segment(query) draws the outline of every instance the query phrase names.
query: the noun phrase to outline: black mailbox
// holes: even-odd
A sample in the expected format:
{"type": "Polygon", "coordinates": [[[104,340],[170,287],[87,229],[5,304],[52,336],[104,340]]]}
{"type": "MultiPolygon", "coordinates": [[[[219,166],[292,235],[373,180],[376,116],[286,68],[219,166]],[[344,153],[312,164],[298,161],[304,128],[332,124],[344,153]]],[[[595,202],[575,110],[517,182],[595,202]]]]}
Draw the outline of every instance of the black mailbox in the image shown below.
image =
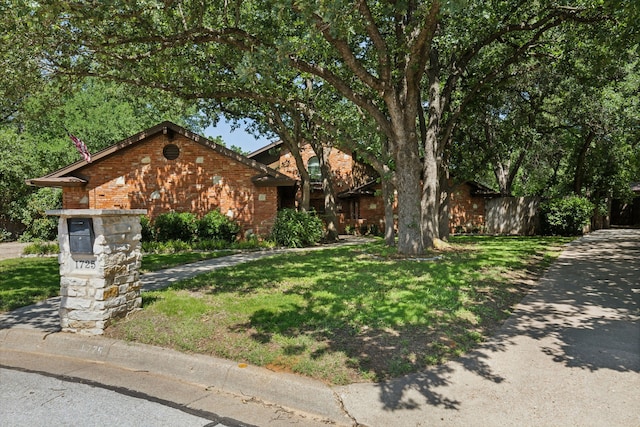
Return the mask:
{"type": "Polygon", "coordinates": [[[69,234],[70,253],[89,254],[93,253],[94,236],[92,219],[88,218],[68,218],[67,222],[69,234]]]}

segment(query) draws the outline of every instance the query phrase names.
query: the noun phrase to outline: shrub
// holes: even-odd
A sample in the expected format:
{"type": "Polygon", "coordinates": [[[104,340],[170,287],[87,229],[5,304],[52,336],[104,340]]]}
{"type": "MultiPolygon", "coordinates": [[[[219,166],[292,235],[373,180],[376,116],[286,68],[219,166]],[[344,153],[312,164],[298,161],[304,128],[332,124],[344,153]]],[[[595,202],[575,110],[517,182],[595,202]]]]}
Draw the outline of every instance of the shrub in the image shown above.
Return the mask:
{"type": "Polygon", "coordinates": [[[167,240],[169,241],[157,242],[159,241],[147,242],[143,242],[141,246],[144,253],[167,254],[172,254],[192,250],[191,243],[180,240],[167,240]]]}
{"type": "Polygon", "coordinates": [[[26,246],[23,250],[23,255],[48,255],[55,254],[59,253],[59,247],[58,243],[39,242],[35,242],[26,246]]]}
{"type": "Polygon", "coordinates": [[[311,212],[299,212],[293,209],[284,209],[278,212],[275,223],[273,227],[271,237],[277,244],[288,247],[301,247],[311,245],[317,243],[322,239],[323,233],[323,225],[321,219],[317,217],[315,213],[311,212]]]}
{"type": "Polygon", "coordinates": [[[12,233],[7,230],[3,228],[0,228],[0,242],[6,242],[11,240],[12,234],[12,233]]]}
{"type": "Polygon", "coordinates": [[[359,231],[361,235],[366,236],[364,235],[380,236],[381,234],[380,229],[377,224],[373,223],[371,224],[361,224],[359,228],[359,231]]]}
{"type": "Polygon", "coordinates": [[[193,243],[192,249],[196,250],[205,251],[212,251],[226,249],[230,247],[230,242],[220,240],[212,239],[201,239],[193,243]]]}
{"type": "Polygon", "coordinates": [[[541,205],[543,233],[552,235],[571,236],[582,234],[584,227],[589,224],[595,207],[588,199],[577,196],[572,196],[567,198],[551,200],[541,205]]]}
{"type": "Polygon", "coordinates": [[[154,222],[154,227],[156,231],[156,239],[160,242],[165,242],[173,240],[180,240],[184,242],[189,242],[194,240],[196,236],[198,222],[197,218],[193,213],[187,212],[178,213],[176,212],[169,212],[157,216],[154,222]]]}
{"type": "Polygon", "coordinates": [[[204,240],[219,240],[227,242],[233,242],[241,229],[238,223],[225,216],[218,210],[214,210],[209,212],[198,221],[198,238],[204,240]]]}
{"type": "Polygon", "coordinates": [[[141,242],[151,242],[155,240],[155,232],[153,228],[152,224],[150,220],[147,216],[144,215],[140,217],[141,229],[141,242]]]}

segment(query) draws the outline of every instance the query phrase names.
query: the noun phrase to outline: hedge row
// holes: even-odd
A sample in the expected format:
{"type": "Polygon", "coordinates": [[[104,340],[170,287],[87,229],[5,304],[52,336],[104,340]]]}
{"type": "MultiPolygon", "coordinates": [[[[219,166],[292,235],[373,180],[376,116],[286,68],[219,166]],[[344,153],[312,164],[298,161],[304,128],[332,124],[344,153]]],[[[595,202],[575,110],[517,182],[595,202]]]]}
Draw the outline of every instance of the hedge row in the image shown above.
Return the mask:
{"type": "Polygon", "coordinates": [[[187,242],[193,242],[197,240],[216,240],[228,242],[233,242],[241,229],[238,223],[225,216],[217,210],[209,212],[201,218],[190,212],[174,212],[164,213],[157,216],[154,221],[150,221],[146,216],[141,217],[142,233],[142,242],[152,241],[165,242],[176,240],[187,242]]]}
{"type": "MultiPolygon", "coordinates": [[[[210,240],[216,241],[233,242],[241,230],[240,225],[215,209],[199,219],[195,214],[188,212],[171,212],[158,215],[154,221],[150,221],[146,216],[141,217],[142,233],[142,242],[164,242],[175,241],[192,242],[210,240]]],[[[272,231],[270,239],[279,245],[290,247],[300,247],[312,245],[320,242],[324,234],[324,228],[321,220],[315,213],[299,212],[293,209],[285,209],[278,212],[272,231]]]]}

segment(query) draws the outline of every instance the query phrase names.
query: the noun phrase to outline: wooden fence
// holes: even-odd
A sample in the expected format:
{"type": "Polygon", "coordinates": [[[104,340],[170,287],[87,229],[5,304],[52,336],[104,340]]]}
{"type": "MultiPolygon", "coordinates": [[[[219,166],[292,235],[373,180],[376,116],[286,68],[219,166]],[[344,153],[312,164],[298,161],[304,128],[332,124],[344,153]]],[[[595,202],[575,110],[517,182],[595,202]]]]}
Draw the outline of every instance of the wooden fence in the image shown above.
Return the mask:
{"type": "Polygon", "coordinates": [[[539,232],[540,228],[540,222],[538,211],[539,199],[535,197],[501,197],[487,200],[485,204],[486,214],[486,234],[516,235],[533,235],[539,232]]]}

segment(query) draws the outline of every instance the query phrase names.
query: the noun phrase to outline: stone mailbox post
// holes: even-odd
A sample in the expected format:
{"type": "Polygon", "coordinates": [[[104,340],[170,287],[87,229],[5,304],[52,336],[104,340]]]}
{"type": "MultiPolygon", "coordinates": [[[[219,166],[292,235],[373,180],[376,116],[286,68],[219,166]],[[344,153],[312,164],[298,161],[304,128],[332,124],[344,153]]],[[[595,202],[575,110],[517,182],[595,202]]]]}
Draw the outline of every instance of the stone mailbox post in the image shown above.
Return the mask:
{"type": "Polygon", "coordinates": [[[94,335],[101,334],[112,319],[125,315],[141,306],[139,271],[141,260],[140,242],[141,236],[140,215],[147,214],[145,209],[131,210],[65,209],[46,212],[59,217],[58,235],[60,250],[59,254],[61,295],[60,314],[61,327],[63,331],[94,335]]]}

